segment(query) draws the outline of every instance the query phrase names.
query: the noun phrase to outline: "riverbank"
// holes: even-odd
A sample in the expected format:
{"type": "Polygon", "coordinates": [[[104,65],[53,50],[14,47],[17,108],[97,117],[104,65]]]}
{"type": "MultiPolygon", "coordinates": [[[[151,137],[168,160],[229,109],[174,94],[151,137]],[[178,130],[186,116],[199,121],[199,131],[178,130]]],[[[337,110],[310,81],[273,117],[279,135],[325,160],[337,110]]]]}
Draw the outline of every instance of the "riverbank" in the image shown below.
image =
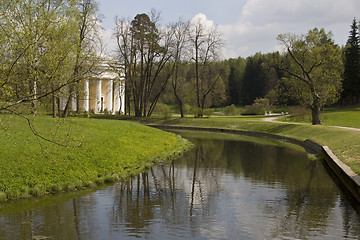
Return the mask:
{"type": "Polygon", "coordinates": [[[208,118],[179,118],[167,120],[152,119],[148,120],[142,120],[141,122],[145,124],[154,124],[174,126],[188,126],[195,127],[218,128],[240,130],[271,134],[292,138],[302,141],[309,139],[323,146],[328,146],[336,156],[353,170],[358,175],[360,175],[360,132],[348,129],[344,129],[328,126],[315,126],[308,124],[304,124],[273,122],[266,122],[259,119],[249,119],[242,117],[223,117],[221,118],[212,117],[208,118]]]}
{"type": "Polygon", "coordinates": [[[34,135],[25,119],[12,115],[0,115],[0,200],[12,199],[86,188],[115,181],[137,175],[152,165],[171,160],[180,155],[191,143],[173,134],[150,128],[134,122],[82,118],[54,119],[47,116],[29,117],[36,132],[52,142],[46,141],[34,135]]]}

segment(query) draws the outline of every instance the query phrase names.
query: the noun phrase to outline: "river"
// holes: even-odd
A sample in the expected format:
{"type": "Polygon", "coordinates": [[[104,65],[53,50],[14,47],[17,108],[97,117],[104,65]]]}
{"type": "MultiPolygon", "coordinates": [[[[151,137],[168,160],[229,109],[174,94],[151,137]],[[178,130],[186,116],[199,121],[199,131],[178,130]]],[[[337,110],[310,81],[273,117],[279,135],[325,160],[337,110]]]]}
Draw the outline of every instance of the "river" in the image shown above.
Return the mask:
{"type": "Polygon", "coordinates": [[[0,239],[118,239],[301,239],[360,239],[360,208],[349,195],[344,192],[329,174],[322,161],[309,156],[302,148],[286,143],[265,139],[225,134],[181,131],[177,132],[192,141],[196,146],[181,157],[170,164],[152,167],[149,171],[129,180],[91,190],[19,200],[0,204],[0,239]]]}

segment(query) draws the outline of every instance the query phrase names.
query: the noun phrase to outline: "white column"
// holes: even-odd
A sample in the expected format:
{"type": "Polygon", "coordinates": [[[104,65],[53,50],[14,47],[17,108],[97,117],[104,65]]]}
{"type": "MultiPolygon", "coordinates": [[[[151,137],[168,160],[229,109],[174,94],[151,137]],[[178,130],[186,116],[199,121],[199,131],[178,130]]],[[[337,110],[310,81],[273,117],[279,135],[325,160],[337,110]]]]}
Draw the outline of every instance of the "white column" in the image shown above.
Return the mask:
{"type": "Polygon", "coordinates": [[[108,112],[112,113],[113,109],[113,80],[108,80],[107,85],[106,101],[107,103],[105,108],[106,108],[108,112]]]}
{"type": "Polygon", "coordinates": [[[60,96],[60,102],[59,106],[60,105],[59,107],[61,111],[64,111],[66,105],[67,99],[65,95],[66,94],[61,93],[60,96]]]}
{"type": "Polygon", "coordinates": [[[98,79],[96,83],[97,83],[96,90],[96,98],[95,109],[95,113],[99,113],[101,110],[101,88],[102,80],[100,79],[98,79]]]}
{"type": "Polygon", "coordinates": [[[89,107],[90,103],[88,102],[90,101],[89,96],[89,80],[85,80],[84,85],[84,98],[83,107],[85,112],[89,112],[89,107]]]}
{"type": "Polygon", "coordinates": [[[77,96],[74,92],[71,96],[71,103],[72,111],[75,112],[77,111],[77,96]]]}
{"type": "Polygon", "coordinates": [[[125,79],[123,78],[121,79],[120,80],[120,95],[121,111],[123,113],[125,113],[125,79]]]}
{"type": "Polygon", "coordinates": [[[114,105],[113,114],[115,114],[119,112],[120,108],[120,87],[119,80],[116,80],[114,86],[114,105]]]}

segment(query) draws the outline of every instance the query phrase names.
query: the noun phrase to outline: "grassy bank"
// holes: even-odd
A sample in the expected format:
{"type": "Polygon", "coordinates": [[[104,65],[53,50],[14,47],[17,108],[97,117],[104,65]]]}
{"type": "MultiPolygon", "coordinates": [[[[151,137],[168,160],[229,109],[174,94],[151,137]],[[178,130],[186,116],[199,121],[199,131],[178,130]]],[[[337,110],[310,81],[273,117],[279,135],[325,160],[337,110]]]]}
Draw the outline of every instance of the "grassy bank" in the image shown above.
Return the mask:
{"type": "Polygon", "coordinates": [[[30,117],[36,131],[47,139],[53,140],[57,143],[51,143],[36,137],[30,129],[26,120],[17,116],[9,115],[0,115],[0,199],[24,197],[52,192],[65,191],[94,186],[107,182],[111,182],[137,174],[155,163],[168,160],[181,154],[189,145],[187,141],[175,135],[141,125],[134,122],[79,118],[61,119],[53,119],[49,117],[30,117]]]}
{"type": "Polygon", "coordinates": [[[149,120],[145,123],[151,123],[172,125],[221,128],[244,130],[249,131],[269,133],[294,138],[300,140],[310,139],[323,145],[329,146],[336,155],[345,163],[353,169],[356,173],[360,175],[360,132],[350,130],[340,129],[328,126],[314,126],[305,124],[299,125],[300,124],[264,122],[260,120],[244,118],[244,117],[235,118],[217,117],[213,117],[211,118],[191,118],[164,120],[149,120]]]}
{"type": "MultiPolygon", "coordinates": [[[[341,108],[337,107],[325,109],[325,110],[321,115],[322,122],[324,125],[333,126],[340,126],[347,127],[360,128],[360,105],[352,105],[354,106],[343,107],[341,108]]],[[[280,121],[294,122],[311,123],[311,116],[309,113],[308,115],[300,116],[295,116],[283,119],[280,121]]]]}

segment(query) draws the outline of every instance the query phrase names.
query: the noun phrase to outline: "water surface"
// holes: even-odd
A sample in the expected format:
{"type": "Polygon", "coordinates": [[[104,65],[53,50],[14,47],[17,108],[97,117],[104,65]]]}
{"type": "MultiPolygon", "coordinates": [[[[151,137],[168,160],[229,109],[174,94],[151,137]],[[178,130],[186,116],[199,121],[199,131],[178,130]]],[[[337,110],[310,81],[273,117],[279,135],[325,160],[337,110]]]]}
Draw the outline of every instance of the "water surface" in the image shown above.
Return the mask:
{"type": "Polygon", "coordinates": [[[95,191],[71,193],[28,200],[22,200],[0,204],[0,239],[166,239],[360,239],[360,222],[359,209],[331,178],[320,160],[311,160],[305,151],[298,147],[280,142],[254,138],[214,133],[198,133],[180,132],[195,143],[195,147],[171,164],[154,167],[147,172],[126,182],[118,183],[112,186],[103,187],[95,191]]]}

